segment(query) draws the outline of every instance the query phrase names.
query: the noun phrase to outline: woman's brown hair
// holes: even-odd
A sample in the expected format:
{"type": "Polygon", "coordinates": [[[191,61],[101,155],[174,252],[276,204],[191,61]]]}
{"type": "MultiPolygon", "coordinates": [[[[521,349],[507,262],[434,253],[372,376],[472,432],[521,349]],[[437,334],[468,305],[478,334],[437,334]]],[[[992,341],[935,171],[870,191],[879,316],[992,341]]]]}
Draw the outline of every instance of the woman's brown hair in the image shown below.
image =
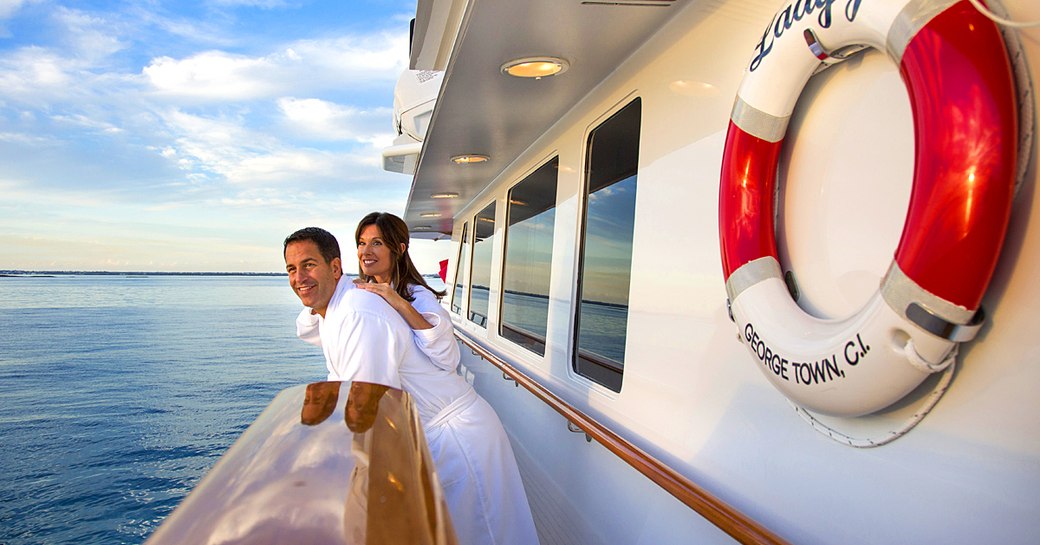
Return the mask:
{"type": "MultiPolygon", "coordinates": [[[[384,212],[372,212],[364,217],[359,223],[355,232],[355,243],[359,244],[362,231],[370,225],[374,225],[379,229],[381,237],[391,253],[394,263],[390,273],[391,284],[399,295],[406,300],[411,301],[415,300],[410,293],[410,285],[419,285],[431,291],[439,298],[445,295],[447,291],[438,291],[430,287],[414,265],[407,251],[409,244],[410,237],[407,225],[402,219],[392,214],[384,212]],[[404,251],[400,250],[404,244],[404,251]]],[[[374,279],[362,271],[359,262],[359,278],[367,283],[374,279]]]]}

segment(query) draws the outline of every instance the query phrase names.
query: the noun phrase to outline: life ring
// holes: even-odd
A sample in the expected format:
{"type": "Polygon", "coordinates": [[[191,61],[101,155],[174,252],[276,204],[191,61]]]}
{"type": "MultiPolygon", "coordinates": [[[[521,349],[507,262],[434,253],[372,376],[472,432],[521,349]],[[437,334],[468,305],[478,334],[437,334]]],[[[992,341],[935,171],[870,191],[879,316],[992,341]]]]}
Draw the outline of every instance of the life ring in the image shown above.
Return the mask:
{"type": "Polygon", "coordinates": [[[777,12],[758,45],[738,90],[725,143],[720,184],[719,224],[722,260],[731,315],[738,326],[740,338],[770,381],[796,404],[830,415],[857,416],[876,412],[902,398],[951,359],[957,343],[972,339],[980,326],[980,303],[993,273],[1009,221],[1016,174],[1018,120],[1013,74],[1000,30],[967,2],[916,0],[850,0],[840,5],[832,0],[796,0],[777,12]],[[774,224],[774,206],[778,161],[788,122],[803,86],[822,63],[838,62],[851,48],[868,46],[884,51],[898,66],[911,99],[916,145],[913,185],[905,223],[894,259],[875,294],[862,309],[845,319],[821,320],[804,313],[790,297],[779,266],[774,224]]]}

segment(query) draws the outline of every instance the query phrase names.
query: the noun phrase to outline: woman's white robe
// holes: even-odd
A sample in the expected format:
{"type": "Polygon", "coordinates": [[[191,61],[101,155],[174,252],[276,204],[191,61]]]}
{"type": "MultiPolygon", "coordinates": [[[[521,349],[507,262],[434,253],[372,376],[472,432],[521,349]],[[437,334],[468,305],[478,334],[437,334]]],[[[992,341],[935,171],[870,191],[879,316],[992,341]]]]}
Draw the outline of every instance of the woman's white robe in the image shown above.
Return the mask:
{"type": "Polygon", "coordinates": [[[412,330],[398,313],[377,295],[356,289],[350,281],[341,279],[323,318],[304,308],[297,320],[297,331],[300,338],[323,347],[329,372],[329,380],[355,380],[380,383],[407,391],[415,402],[460,545],[536,545],[538,541],[529,506],[507,435],[492,407],[455,371],[459,360],[458,348],[453,337],[450,317],[430,291],[413,285],[414,305],[435,328],[427,330],[412,330]]]}

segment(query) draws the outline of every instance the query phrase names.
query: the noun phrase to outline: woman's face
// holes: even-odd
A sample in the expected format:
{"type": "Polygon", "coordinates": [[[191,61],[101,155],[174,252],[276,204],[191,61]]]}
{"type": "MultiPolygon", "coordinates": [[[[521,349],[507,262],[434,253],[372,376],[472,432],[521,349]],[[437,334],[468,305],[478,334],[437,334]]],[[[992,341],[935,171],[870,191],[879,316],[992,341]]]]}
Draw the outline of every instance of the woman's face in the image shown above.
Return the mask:
{"type": "Polygon", "coordinates": [[[390,281],[390,274],[394,265],[394,258],[387,243],[382,239],[382,234],[376,225],[370,224],[363,229],[359,238],[357,249],[360,268],[364,274],[375,278],[377,282],[385,283],[390,281]]]}

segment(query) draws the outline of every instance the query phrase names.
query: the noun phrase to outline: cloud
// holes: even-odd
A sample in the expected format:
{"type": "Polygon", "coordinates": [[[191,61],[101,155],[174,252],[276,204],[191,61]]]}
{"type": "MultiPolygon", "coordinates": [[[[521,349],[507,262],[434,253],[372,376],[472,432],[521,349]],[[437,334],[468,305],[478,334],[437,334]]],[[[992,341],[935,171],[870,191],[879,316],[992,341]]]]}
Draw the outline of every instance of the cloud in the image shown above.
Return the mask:
{"type": "Polygon", "coordinates": [[[21,0],[0,0],[0,18],[8,18],[19,9],[24,2],[21,0]]]}
{"type": "Polygon", "coordinates": [[[330,225],[349,233],[363,214],[378,208],[399,213],[409,185],[408,178],[382,172],[379,149],[392,140],[390,90],[407,61],[407,27],[384,14],[362,13],[371,6],[350,3],[352,26],[330,21],[315,5],[290,6],[280,1],[230,1],[133,5],[72,3],[73,9],[49,2],[0,0],[0,36],[8,27],[14,36],[0,44],[0,194],[0,230],[10,234],[0,253],[19,268],[32,268],[49,256],[60,255],[63,263],[94,262],[85,268],[116,267],[91,260],[105,254],[134,269],[133,245],[141,243],[141,260],[163,242],[186,245],[184,267],[191,269],[263,270],[269,265],[211,264],[245,257],[303,224],[330,225]],[[217,231],[247,242],[204,263],[190,235],[217,231]],[[85,251],[87,239],[113,241],[102,251],[85,251]],[[377,30],[393,23],[396,33],[377,30]]]}
{"type": "Polygon", "coordinates": [[[68,94],[68,90],[75,79],[69,70],[75,66],[51,50],[35,46],[30,46],[17,50],[10,55],[0,56],[0,95],[6,99],[29,103],[41,103],[68,94]]]}
{"type": "Polygon", "coordinates": [[[77,57],[95,62],[106,59],[115,53],[125,48],[126,44],[117,37],[121,32],[113,32],[114,23],[102,17],[91,15],[81,11],[59,6],[52,15],[55,21],[64,29],[63,38],[70,52],[77,57]]]}
{"type": "Polygon", "coordinates": [[[299,135],[322,140],[353,140],[384,145],[389,145],[394,137],[390,128],[393,110],[384,107],[365,110],[356,107],[337,104],[332,102],[314,98],[300,99],[292,97],[279,98],[277,104],[291,130],[299,135]]]}
{"type": "Polygon", "coordinates": [[[160,93],[173,96],[206,98],[227,101],[252,99],[273,93],[280,85],[269,77],[277,64],[270,59],[244,57],[217,51],[212,51],[199,54],[183,60],[178,60],[168,57],[157,58],[143,69],[143,76],[150,85],[160,93]]]}
{"type": "Polygon", "coordinates": [[[164,56],[153,59],[142,71],[143,79],[160,95],[219,101],[237,101],[297,94],[303,89],[311,94],[354,88],[370,84],[392,82],[406,65],[407,47],[406,39],[398,35],[379,33],[368,36],[356,36],[322,40],[305,40],[292,43],[266,55],[250,56],[214,50],[200,53],[181,59],[164,56]]]}

